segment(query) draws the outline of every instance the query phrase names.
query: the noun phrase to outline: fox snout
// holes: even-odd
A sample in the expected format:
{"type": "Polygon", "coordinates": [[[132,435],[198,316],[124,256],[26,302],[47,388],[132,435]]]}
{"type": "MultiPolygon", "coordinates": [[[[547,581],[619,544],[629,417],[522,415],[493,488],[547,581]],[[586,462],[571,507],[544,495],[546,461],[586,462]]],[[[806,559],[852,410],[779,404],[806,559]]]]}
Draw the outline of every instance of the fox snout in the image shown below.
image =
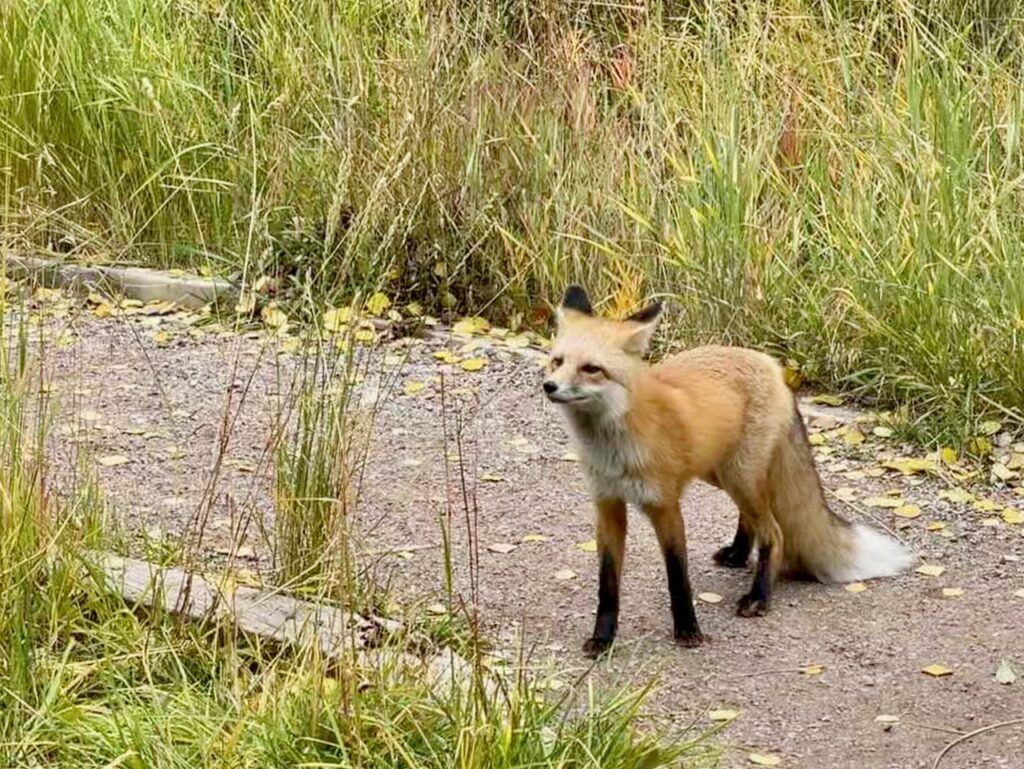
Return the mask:
{"type": "Polygon", "coordinates": [[[542,387],[545,394],[550,400],[555,401],[559,400],[558,396],[558,392],[560,388],[559,384],[551,379],[547,379],[543,383],[542,387]]]}

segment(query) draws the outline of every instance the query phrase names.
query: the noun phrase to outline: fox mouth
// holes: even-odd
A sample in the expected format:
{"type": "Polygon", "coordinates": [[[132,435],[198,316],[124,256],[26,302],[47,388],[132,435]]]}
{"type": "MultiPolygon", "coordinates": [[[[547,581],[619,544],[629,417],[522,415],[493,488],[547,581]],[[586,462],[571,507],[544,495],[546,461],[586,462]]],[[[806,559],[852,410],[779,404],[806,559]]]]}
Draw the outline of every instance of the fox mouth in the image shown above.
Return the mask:
{"type": "Polygon", "coordinates": [[[589,400],[591,396],[587,395],[571,394],[567,394],[556,391],[552,393],[546,393],[547,397],[551,402],[563,405],[573,405],[580,404],[589,400]]]}

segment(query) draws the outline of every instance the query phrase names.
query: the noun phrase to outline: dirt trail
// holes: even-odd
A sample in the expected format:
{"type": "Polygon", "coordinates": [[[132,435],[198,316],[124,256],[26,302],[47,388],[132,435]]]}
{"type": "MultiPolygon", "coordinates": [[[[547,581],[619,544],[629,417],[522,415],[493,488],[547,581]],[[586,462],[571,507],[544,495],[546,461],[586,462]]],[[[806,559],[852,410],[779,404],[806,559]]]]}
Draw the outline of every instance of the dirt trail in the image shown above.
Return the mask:
{"type": "MultiPolygon", "coordinates": [[[[822,769],[929,769],[939,750],[959,733],[1024,715],[1024,599],[1013,595],[1024,588],[1024,526],[982,525],[984,515],[938,499],[941,482],[895,475],[851,480],[836,473],[878,466],[871,453],[893,447],[870,438],[855,457],[819,457],[826,487],[855,487],[857,499],[895,489],[925,510],[899,533],[926,561],[946,567],[938,579],[915,574],[870,583],[866,591],[853,595],[841,586],[785,583],[768,617],[743,620],[733,612],[751,576],[713,566],[710,554],[731,536],[736,515],[726,495],[699,484],[684,499],[694,590],[724,596],[718,604],[701,603],[697,612],[711,643],[692,651],[672,645],[667,590],[654,536],[641,516],[631,515],[619,643],[613,657],[594,672],[608,682],[637,681],[658,674],[662,685],[649,704],[657,716],[676,725],[707,727],[706,710],[728,708],[743,712],[720,736],[729,748],[723,766],[747,766],[750,751],[778,754],[783,766],[822,769]],[[1002,686],[992,676],[1001,660],[1010,659],[1022,680],[1002,686]],[[947,665],[954,675],[932,679],[920,670],[933,663],[947,665]],[[880,714],[900,715],[901,722],[888,729],[874,720],[880,714]],[[942,587],[963,588],[962,598],[943,598],[942,587]],[[824,668],[817,676],[799,672],[810,664],[824,668]],[[946,523],[943,532],[925,530],[933,522],[946,523]]],[[[450,510],[456,587],[470,596],[468,519],[477,521],[479,609],[488,633],[509,646],[521,635],[539,660],[550,656],[565,669],[585,669],[578,647],[590,631],[596,600],[596,559],[576,546],[593,538],[588,497],[579,466],[564,457],[569,448],[559,414],[539,396],[537,363],[509,349],[481,349],[489,364],[478,374],[447,366],[445,417],[436,381],[440,341],[411,347],[405,364],[394,364],[399,350],[388,350],[373,371],[397,372],[393,392],[385,393],[375,373],[365,383],[380,404],[361,506],[369,548],[399,551],[379,560],[402,591],[442,590],[440,519],[450,510]],[[459,482],[458,454],[469,472],[465,496],[459,482]],[[410,380],[428,385],[413,397],[402,392],[410,380]],[[510,553],[490,552],[488,544],[518,544],[510,553]]],[[[203,545],[214,555],[229,549],[246,510],[255,515],[241,552],[253,565],[269,551],[259,527],[272,532],[271,436],[298,359],[276,355],[258,339],[174,332],[162,347],[154,343],[151,330],[120,320],[73,314],[50,325],[63,341],[47,352],[48,377],[65,413],[54,434],[61,479],[72,473],[72,440],[88,444],[112,507],[129,528],[172,534],[182,531],[206,498],[211,522],[203,545]],[[230,435],[220,475],[210,493],[211,468],[226,424],[230,435]],[[105,467],[101,457],[120,458],[105,467]]],[[[1024,730],[1017,726],[973,738],[947,755],[941,768],[1024,767],[1024,730]]],[[[877,510],[876,519],[892,526],[891,511],[877,510]]]]}

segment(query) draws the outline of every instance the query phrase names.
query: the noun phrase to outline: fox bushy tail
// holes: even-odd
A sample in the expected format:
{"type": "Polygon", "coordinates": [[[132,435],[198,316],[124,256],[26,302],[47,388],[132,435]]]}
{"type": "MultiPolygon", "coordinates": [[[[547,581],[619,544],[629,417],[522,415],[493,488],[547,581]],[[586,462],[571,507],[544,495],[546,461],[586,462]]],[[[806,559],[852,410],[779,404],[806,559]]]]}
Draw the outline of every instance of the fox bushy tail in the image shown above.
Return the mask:
{"type": "Polygon", "coordinates": [[[814,462],[803,421],[794,401],[792,423],[775,448],[769,471],[769,482],[772,490],[773,512],[782,530],[786,568],[826,582],[846,582],[895,575],[907,569],[912,559],[906,548],[894,539],[866,525],[850,523],[833,512],[828,506],[814,462]]]}

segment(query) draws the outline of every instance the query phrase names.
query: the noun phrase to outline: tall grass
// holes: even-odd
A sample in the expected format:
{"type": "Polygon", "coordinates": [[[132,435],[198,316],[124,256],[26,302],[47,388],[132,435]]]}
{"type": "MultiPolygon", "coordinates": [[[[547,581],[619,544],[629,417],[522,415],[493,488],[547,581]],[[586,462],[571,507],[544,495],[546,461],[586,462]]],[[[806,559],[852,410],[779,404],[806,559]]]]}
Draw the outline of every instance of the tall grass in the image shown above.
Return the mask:
{"type": "Polygon", "coordinates": [[[368,283],[432,309],[480,312],[526,321],[570,279],[583,279],[620,309],[647,292],[677,296],[676,340],[717,339],[766,347],[800,361],[809,377],[891,401],[912,401],[935,434],[963,438],[980,414],[1024,415],[1024,287],[1021,140],[1024,11],[1018,0],[776,0],[624,4],[507,0],[354,3],[142,0],[10,0],[0,21],[0,165],[6,175],[7,237],[25,246],[177,266],[206,267],[243,279],[270,273],[318,296],[346,296],[368,283]]]}

